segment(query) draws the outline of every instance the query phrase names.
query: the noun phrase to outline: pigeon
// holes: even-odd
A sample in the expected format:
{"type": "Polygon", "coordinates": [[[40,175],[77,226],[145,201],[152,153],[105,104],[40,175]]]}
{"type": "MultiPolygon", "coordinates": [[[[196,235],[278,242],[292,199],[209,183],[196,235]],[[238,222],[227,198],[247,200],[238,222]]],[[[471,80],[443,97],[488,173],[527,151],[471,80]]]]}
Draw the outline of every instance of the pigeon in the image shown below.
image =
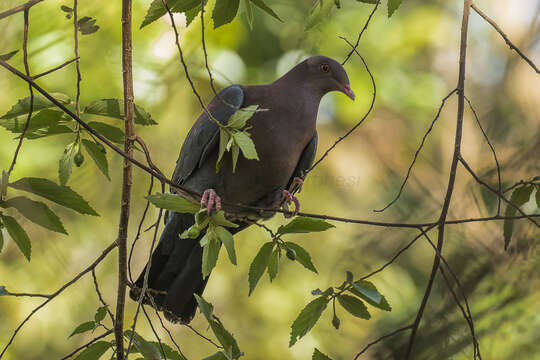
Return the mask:
{"type": "MultiPolygon", "coordinates": [[[[219,171],[215,171],[219,148],[219,126],[205,113],[201,114],[190,130],[182,146],[172,178],[175,184],[202,194],[201,203],[209,213],[221,209],[221,203],[241,204],[274,209],[294,203],[296,213],[299,207],[298,199],[293,195],[293,190],[301,188],[306,171],[310,168],[314,160],[317,148],[316,119],[321,98],[330,91],[342,92],[354,101],[355,95],[351,89],[347,73],[337,61],[325,56],[313,56],[301,62],[273,83],[262,85],[232,85],[220,91],[206,107],[214,119],[225,125],[234,112],[255,104],[266,111],[256,111],[247,123],[259,160],[249,159],[239,156],[234,172],[231,153],[225,153],[219,171]]],[[[195,315],[197,304],[193,294],[202,295],[209,277],[204,278],[201,271],[203,249],[198,241],[205,235],[203,230],[197,239],[182,239],[178,236],[195,223],[193,214],[170,212],[166,216],[166,223],[158,244],[152,255],[148,277],[148,288],[142,301],[161,311],[169,321],[176,323],[189,323],[195,315]]],[[[137,302],[143,287],[147,264],[131,288],[130,297],[137,302]]],[[[229,229],[234,234],[248,227],[252,223],[240,220],[238,227],[229,229]]]]}

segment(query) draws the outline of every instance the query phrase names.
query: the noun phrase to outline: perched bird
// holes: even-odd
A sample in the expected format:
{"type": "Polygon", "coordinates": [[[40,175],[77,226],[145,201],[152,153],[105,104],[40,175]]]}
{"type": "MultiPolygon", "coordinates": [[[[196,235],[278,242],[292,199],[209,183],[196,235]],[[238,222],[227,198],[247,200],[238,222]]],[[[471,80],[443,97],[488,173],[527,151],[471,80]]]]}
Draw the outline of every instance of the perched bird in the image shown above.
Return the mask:
{"type": "MultiPolygon", "coordinates": [[[[313,56],[298,64],[287,73],[271,84],[250,86],[233,85],[222,90],[208,105],[208,110],[221,124],[226,124],[235,111],[254,104],[267,111],[256,112],[248,121],[251,136],[260,160],[248,160],[240,156],[235,171],[232,170],[232,157],[226,153],[220,170],[216,172],[219,142],[219,127],[204,113],[200,116],[189,132],[182,147],[172,179],[174,183],[203,194],[201,204],[210,211],[221,206],[221,201],[270,208],[279,208],[283,201],[299,203],[289,190],[294,186],[301,185],[303,174],[313,163],[317,146],[316,118],[321,98],[330,91],[340,91],[354,100],[355,96],[344,68],[335,60],[322,56],[313,56]]],[[[166,224],[157,247],[152,256],[148,279],[148,291],[143,301],[163,311],[167,319],[173,322],[189,323],[194,316],[197,305],[193,293],[201,295],[209,279],[202,276],[202,248],[199,243],[203,233],[196,239],[180,239],[179,235],[194,224],[194,215],[172,212],[167,215],[166,224]]],[[[145,267],[131,290],[130,297],[137,301],[144,283],[145,267]]],[[[250,223],[242,222],[238,228],[231,229],[232,234],[245,229],[250,223]]]]}

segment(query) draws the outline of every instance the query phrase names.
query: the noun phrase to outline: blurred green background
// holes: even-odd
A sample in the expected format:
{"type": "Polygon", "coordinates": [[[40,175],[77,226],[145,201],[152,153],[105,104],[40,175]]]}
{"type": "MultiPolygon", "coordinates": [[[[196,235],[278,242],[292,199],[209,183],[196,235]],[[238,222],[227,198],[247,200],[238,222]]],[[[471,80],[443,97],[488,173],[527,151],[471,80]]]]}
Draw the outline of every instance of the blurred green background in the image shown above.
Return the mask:
{"type": "MultiPolygon", "coordinates": [[[[339,145],[309,177],[300,198],[304,211],[363,219],[411,222],[433,221],[438,216],[446,188],[454,139],[457,98],[450,99],[425,147],[400,201],[382,214],[372,212],[394,198],[416,148],[445,95],[453,89],[457,81],[459,29],[462,5],[460,1],[406,1],[389,20],[384,6],[378,9],[359,47],[377,82],[377,98],[373,114],[357,131],[339,145]]],[[[231,266],[223,252],[204,295],[228,329],[233,332],[247,359],[309,359],[315,346],[335,359],[352,358],[365,344],[385,333],[410,323],[415,315],[431,268],[433,253],[430,245],[420,240],[394,264],[372,279],[394,308],[390,314],[371,308],[372,319],[366,322],[337,309],[342,325],[337,331],[331,326],[331,310],[327,311],[313,330],[292,348],[287,348],[291,323],[306,303],[312,299],[311,290],[341,284],[348,269],[358,278],[381,265],[416,234],[412,231],[335,223],[336,228],[323,233],[293,236],[310,252],[319,271],[319,276],[288,260],[282,262],[278,276],[271,285],[266,274],[253,294],[248,298],[247,270],[258,248],[267,240],[267,233],[253,227],[236,236],[238,267],[231,266]]],[[[517,221],[511,250],[504,252],[502,222],[449,225],[444,253],[459,276],[468,294],[484,359],[540,359],[540,276],[539,232],[525,221],[517,221]]],[[[281,23],[255,9],[255,26],[250,30],[243,12],[230,24],[213,31],[209,12],[206,35],[210,64],[220,89],[231,83],[252,84],[271,82],[307,55],[322,54],[342,60],[350,48],[337,36],[345,36],[354,41],[373,5],[343,0],[341,10],[333,9],[308,30],[312,0],[267,1],[285,22],[281,23]]],[[[471,17],[466,90],[497,150],[506,185],[540,174],[540,78],[504,42],[492,28],[473,13],[471,17]]],[[[88,200],[101,217],[82,216],[51,204],[61,217],[70,236],[55,234],[28,222],[12,211],[32,239],[32,260],[28,263],[7,235],[0,259],[0,284],[14,292],[51,293],[93,261],[116,236],[119,214],[122,159],[108,151],[111,179],[109,183],[88,158],[73,174],[68,184],[88,200]]],[[[135,102],[150,112],[159,125],[136,128],[149,147],[155,163],[165,174],[172,174],[181,143],[201,110],[184,76],[169,23],[164,19],[138,30],[150,1],[134,1],[134,66],[135,102]]],[[[92,318],[99,303],[89,274],[39,312],[21,330],[5,359],[57,359],[91,339],[91,333],[68,338],[75,326],[92,318]]],[[[97,18],[98,33],[79,37],[82,72],[81,106],[101,98],[122,98],[120,1],[79,3],[79,15],[97,18]]],[[[468,327],[439,275],[416,342],[414,359],[472,359],[468,327]]],[[[29,58],[31,72],[37,74],[74,57],[72,23],[59,8],[73,3],[48,0],[36,6],[30,11],[29,58]]],[[[341,94],[326,95],[319,116],[319,155],[366,113],[373,89],[360,60],[355,56],[346,66],[357,98],[354,103],[341,94]]],[[[498,22],[513,41],[538,64],[540,60],[540,1],[480,0],[476,4],[498,22]]],[[[74,135],[62,135],[25,142],[11,181],[30,175],[58,181],[58,159],[74,135]]],[[[448,218],[488,216],[496,210],[495,198],[481,189],[461,167],[448,218]]],[[[496,185],[493,159],[469,110],[465,113],[463,155],[484,180],[496,185]]],[[[180,26],[181,43],[196,84],[206,102],[212,97],[200,43],[200,18],[187,28],[180,26]]],[[[15,327],[42,299],[2,297],[0,301],[0,347],[4,346],[15,327]]],[[[216,351],[185,327],[167,324],[187,357],[198,360],[216,351]]],[[[0,113],[5,113],[19,99],[28,96],[27,85],[3,69],[0,73],[0,113]]],[[[22,48],[23,17],[21,13],[0,21],[0,54],[22,48]]],[[[75,66],[71,65],[38,81],[46,90],[75,96],[75,66]]],[[[130,238],[132,242],[144,206],[149,177],[135,168],[130,238]]],[[[113,306],[116,293],[116,251],[96,268],[105,300],[113,306]]],[[[363,359],[400,359],[409,337],[403,333],[372,348],[363,359]]],[[[0,167],[8,169],[16,144],[13,134],[0,127],[0,167]]],[[[148,231],[136,247],[132,264],[135,277],[144,263],[152,236],[148,231]]],[[[147,322],[140,316],[136,329],[148,339],[154,339],[147,322]]],[[[199,314],[191,324],[205,335],[212,334],[199,314]]],[[[125,326],[129,327],[137,305],[128,299],[125,326]]],[[[19,5],[19,1],[3,0],[0,11],[19,5]]],[[[20,51],[9,63],[23,70],[20,51]]],[[[274,227],[285,221],[278,215],[267,224],[274,227]]],[[[539,211],[532,201],[523,208],[530,212],[539,211]]],[[[167,335],[157,326],[160,337],[170,345],[167,335]]],[[[180,13],[176,19],[181,26],[185,18],[180,13]]],[[[152,207],[148,225],[157,213],[152,207]]],[[[109,122],[121,127],[121,120],[109,122]]]]}

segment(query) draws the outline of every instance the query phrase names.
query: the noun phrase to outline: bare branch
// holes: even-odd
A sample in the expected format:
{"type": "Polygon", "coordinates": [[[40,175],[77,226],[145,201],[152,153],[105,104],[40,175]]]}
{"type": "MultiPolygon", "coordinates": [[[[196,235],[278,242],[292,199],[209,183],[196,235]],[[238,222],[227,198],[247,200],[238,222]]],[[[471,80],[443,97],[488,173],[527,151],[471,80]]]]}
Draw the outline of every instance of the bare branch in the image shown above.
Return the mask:
{"type": "Polygon", "coordinates": [[[370,343],[365,346],[361,351],[357,353],[353,360],[356,360],[363,354],[372,346],[387,338],[391,337],[399,333],[404,331],[409,330],[413,327],[413,325],[409,325],[404,327],[403,327],[396,330],[390,333],[386,334],[382,336],[370,343]]]}
{"type": "Polygon", "coordinates": [[[369,24],[381,1],[377,0],[377,1],[367,20],[359,34],[357,38],[356,42],[353,47],[352,45],[352,50],[348,53],[345,59],[342,64],[343,65],[347,64],[346,63],[350,58],[354,52],[357,52],[357,49],[359,45],[360,40],[363,34],[366,30],[369,24]]]}
{"type": "Polygon", "coordinates": [[[107,336],[112,333],[112,330],[107,330],[106,332],[99,336],[93,339],[87,343],[77,348],[69,354],[60,359],[60,360],[64,360],[68,359],[73,356],[80,351],[86,348],[95,342],[107,336]]]}
{"type": "Polygon", "coordinates": [[[51,69],[37,75],[32,76],[33,81],[34,80],[51,73],[61,69],[66,66],[78,60],[78,58],[74,58],[74,59],[69,60],[51,69]]]}
{"type": "Polygon", "coordinates": [[[30,0],[24,4],[6,11],[0,13],[0,19],[2,19],[10,16],[14,14],[19,12],[26,11],[35,5],[44,0],[30,0]]]}
{"type": "Polygon", "coordinates": [[[523,60],[525,60],[533,69],[537,74],[540,74],[540,70],[537,67],[532,60],[531,60],[516,46],[510,41],[508,37],[500,28],[495,21],[490,18],[474,4],[471,4],[472,9],[480,16],[486,21],[499,33],[511,50],[515,50],[523,60]]]}
{"type": "Polygon", "coordinates": [[[111,311],[110,312],[109,306],[104,300],[100,291],[99,288],[97,277],[95,271],[95,269],[92,269],[91,274],[92,272],[93,281],[96,293],[100,301],[105,308],[111,320],[113,325],[114,325],[115,321],[114,316],[111,311]]]}

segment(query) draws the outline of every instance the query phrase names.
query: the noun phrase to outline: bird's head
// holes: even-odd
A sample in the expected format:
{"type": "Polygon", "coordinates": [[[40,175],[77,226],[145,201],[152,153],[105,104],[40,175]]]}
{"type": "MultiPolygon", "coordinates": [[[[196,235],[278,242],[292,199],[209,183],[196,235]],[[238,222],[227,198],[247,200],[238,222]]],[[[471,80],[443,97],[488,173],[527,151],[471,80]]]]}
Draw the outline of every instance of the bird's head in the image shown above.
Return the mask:
{"type": "Polygon", "coordinates": [[[348,75],[342,65],[333,59],[323,56],[314,56],[305,60],[304,65],[307,70],[308,83],[324,94],[331,91],[339,91],[343,93],[353,100],[355,99],[355,95],[350,86],[348,75]]]}

